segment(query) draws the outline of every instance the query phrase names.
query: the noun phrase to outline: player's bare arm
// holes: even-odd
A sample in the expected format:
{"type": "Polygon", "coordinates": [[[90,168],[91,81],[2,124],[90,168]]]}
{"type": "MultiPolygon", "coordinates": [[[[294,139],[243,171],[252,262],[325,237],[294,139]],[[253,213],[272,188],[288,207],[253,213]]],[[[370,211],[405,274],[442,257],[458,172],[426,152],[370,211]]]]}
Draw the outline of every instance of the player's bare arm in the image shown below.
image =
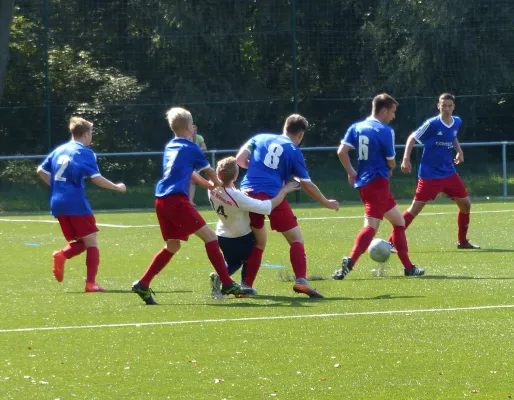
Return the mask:
{"type": "Polygon", "coordinates": [[[48,185],[50,186],[51,182],[50,181],[50,174],[49,174],[40,167],[38,167],[37,172],[37,173],[42,180],[48,185]]]}
{"type": "Polygon", "coordinates": [[[112,182],[104,177],[100,175],[92,178],[91,179],[92,182],[96,185],[100,187],[105,189],[112,190],[122,193],[126,193],[126,188],[125,184],[121,183],[116,184],[112,182]]]}
{"type": "Polygon", "coordinates": [[[238,153],[236,157],[236,160],[239,167],[246,169],[248,169],[249,164],[249,160],[251,155],[250,151],[245,148],[241,148],[238,153]]]}
{"type": "Polygon", "coordinates": [[[215,187],[222,186],[223,186],[223,184],[219,179],[217,176],[216,171],[212,168],[210,167],[203,170],[203,171],[209,180],[213,183],[215,187]]]}
{"type": "Polygon", "coordinates": [[[282,188],[276,196],[272,199],[271,200],[272,206],[272,210],[278,206],[284,199],[286,195],[292,192],[300,190],[300,186],[298,182],[296,181],[292,181],[282,187],[282,188]]]}
{"type": "Polygon", "coordinates": [[[412,172],[412,167],[410,159],[413,148],[416,141],[415,137],[413,132],[413,134],[411,134],[407,140],[403,158],[401,166],[401,169],[404,174],[408,174],[412,172]]]}
{"type": "Polygon", "coordinates": [[[337,211],[339,210],[339,204],[337,200],[328,199],[324,196],[316,185],[311,181],[300,181],[302,187],[309,196],[322,205],[326,208],[337,211]]]}
{"type": "Polygon", "coordinates": [[[350,146],[343,144],[341,144],[337,152],[337,154],[341,163],[347,172],[348,174],[348,180],[351,185],[353,185],[354,184],[356,179],[357,173],[351,164],[350,158],[349,156],[349,152],[352,148],[350,146]]]}
{"type": "Polygon", "coordinates": [[[453,144],[456,151],[456,156],[454,160],[454,163],[458,165],[463,163],[464,161],[464,155],[461,147],[459,142],[457,138],[455,138],[453,144]]]}
{"type": "Polygon", "coordinates": [[[208,181],[195,171],[194,171],[191,178],[195,183],[208,190],[210,190],[214,188],[215,186],[212,182],[208,181]]]}

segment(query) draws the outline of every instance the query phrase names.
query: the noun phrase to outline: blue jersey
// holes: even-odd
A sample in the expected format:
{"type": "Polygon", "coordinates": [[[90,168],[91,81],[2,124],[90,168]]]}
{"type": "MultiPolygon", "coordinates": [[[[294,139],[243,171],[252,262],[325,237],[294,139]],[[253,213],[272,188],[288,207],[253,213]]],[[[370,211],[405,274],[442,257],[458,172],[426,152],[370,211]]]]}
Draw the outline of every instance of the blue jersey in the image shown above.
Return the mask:
{"type": "Polygon", "coordinates": [[[290,138],[284,135],[270,134],[258,134],[250,139],[244,146],[251,154],[248,170],[240,185],[240,189],[253,189],[253,193],[265,193],[272,197],[276,196],[284,184],[288,182],[291,177],[296,177],[302,181],[310,181],[310,179],[302,152],[298,146],[292,142],[290,138]]]}
{"type": "Polygon", "coordinates": [[[174,138],[166,145],[163,160],[163,177],[157,184],[155,192],[155,197],[164,197],[173,194],[181,193],[187,196],[192,173],[195,169],[198,172],[210,166],[208,161],[198,145],[184,138],[174,138]]]}
{"type": "Polygon", "coordinates": [[[59,147],[49,154],[38,169],[50,176],[50,205],[52,216],[66,216],[89,215],[93,214],[92,210],[85,194],[85,178],[89,177],[93,178],[101,175],[98,168],[95,153],[90,149],[81,143],[73,140],[59,147]]]}
{"type": "Polygon", "coordinates": [[[394,160],[395,156],[394,139],[394,130],[387,125],[371,117],[363,121],[353,124],[347,131],[342,141],[342,143],[356,150],[358,154],[358,168],[356,181],[354,187],[356,188],[367,185],[373,180],[379,177],[389,179],[389,174],[390,170],[388,165],[387,160],[394,160]]]}
{"type": "Polygon", "coordinates": [[[454,117],[451,124],[447,125],[441,120],[440,115],[426,120],[425,123],[414,132],[414,136],[417,141],[424,145],[420,166],[418,173],[418,178],[429,179],[438,179],[447,177],[455,174],[456,172],[453,161],[454,149],[454,142],[457,137],[458,131],[462,123],[460,117],[454,117]]]}

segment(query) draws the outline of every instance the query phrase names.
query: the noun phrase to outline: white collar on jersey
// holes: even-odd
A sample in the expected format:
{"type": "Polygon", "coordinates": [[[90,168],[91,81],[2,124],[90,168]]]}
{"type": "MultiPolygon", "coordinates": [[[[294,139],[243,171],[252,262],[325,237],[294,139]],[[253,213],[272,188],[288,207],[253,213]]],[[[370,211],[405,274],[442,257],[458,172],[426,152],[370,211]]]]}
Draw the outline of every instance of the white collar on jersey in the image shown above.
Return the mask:
{"type": "Polygon", "coordinates": [[[440,115],[439,118],[441,122],[445,127],[450,128],[454,125],[455,121],[453,117],[454,116],[450,117],[453,119],[452,120],[451,124],[446,124],[442,119],[440,115]]]}

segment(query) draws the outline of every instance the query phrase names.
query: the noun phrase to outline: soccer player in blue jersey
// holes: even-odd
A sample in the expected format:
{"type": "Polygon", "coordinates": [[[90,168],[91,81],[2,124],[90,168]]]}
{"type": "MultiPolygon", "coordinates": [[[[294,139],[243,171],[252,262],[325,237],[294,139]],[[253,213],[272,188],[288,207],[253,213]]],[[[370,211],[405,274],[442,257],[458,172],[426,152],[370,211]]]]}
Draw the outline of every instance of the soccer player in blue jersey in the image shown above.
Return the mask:
{"type": "Polygon", "coordinates": [[[72,136],[72,140],[51,152],[37,170],[38,174],[44,182],[50,186],[50,205],[52,215],[57,218],[64,236],[69,243],[65,248],[53,253],[53,274],[58,282],[63,282],[65,261],[86,251],[87,276],[85,288],[85,292],[102,292],[106,290],[96,283],[100,257],[96,234],[98,230],[92,210],[85,194],[85,178],[89,177],[94,184],[103,188],[125,193],[127,187],[122,183],[115,184],[101,176],[97,164],[95,153],[88,147],[91,143],[92,139],[93,124],[85,119],[72,117],[69,124],[69,129],[72,136]]]}
{"type": "Polygon", "coordinates": [[[163,239],[166,243],[165,247],[158,252],[141,278],[133,284],[132,291],[139,295],[146,304],[150,305],[157,304],[153,298],[150,284],[154,277],[169,263],[171,259],[180,249],[182,241],[187,241],[190,235],[194,234],[204,241],[207,254],[222,283],[221,293],[226,294],[242,295],[247,293],[237,283],[233,282],[228,273],[225,262],[218,243],[216,234],[208,227],[203,219],[190,202],[188,196],[188,189],[191,178],[195,179],[197,183],[203,185],[206,181],[197,174],[202,170],[210,180],[218,187],[222,184],[217,178],[215,170],[211,168],[208,161],[199,146],[190,140],[193,134],[193,121],[191,113],[185,109],[176,107],[171,109],[167,113],[167,118],[171,129],[176,136],[165,146],[163,161],[163,177],[157,184],[155,192],[155,208],[163,239]]]}
{"type": "Polygon", "coordinates": [[[359,192],[361,199],[365,206],[365,220],[364,227],[357,236],[353,248],[349,257],[344,257],[340,269],[336,270],[331,277],[336,280],[342,280],[354,268],[359,257],[366,251],[374,237],[381,221],[385,217],[393,226],[392,240],[397,250],[397,254],[404,267],[404,276],[420,276],[424,274],[424,270],[418,268],[410,261],[405,233],[405,222],[390,191],[390,184],[389,180],[395,167],[394,130],[387,125],[394,119],[398,103],[394,98],[384,93],[376,96],[372,102],[372,115],[365,120],[356,123],[350,126],[343,139],[337,153],[340,160],[347,172],[349,181],[359,192]],[[358,172],[352,167],[349,155],[350,150],[356,150],[358,154],[358,172]]]}
{"type": "MultiPolygon", "coordinates": [[[[282,135],[270,134],[260,134],[253,137],[240,149],[236,158],[239,166],[248,170],[240,185],[241,189],[248,192],[251,197],[262,200],[270,199],[276,196],[284,184],[292,177],[299,179],[302,187],[311,197],[328,209],[339,210],[339,203],[335,200],[328,200],[311,180],[299,145],[308,126],[307,120],[299,114],[293,114],[286,119],[282,135]]],[[[293,288],[294,292],[306,294],[310,297],[324,297],[309,285],[306,279],[306,271],[307,267],[303,236],[288,201],[284,199],[269,215],[272,230],[282,233],[290,245],[290,259],[296,279],[293,288]]],[[[266,243],[266,231],[264,225],[265,215],[250,213],[251,226],[256,238],[256,243],[247,261],[246,284],[252,286],[261,262],[263,253],[266,243]]]]}
{"type": "Polygon", "coordinates": [[[467,235],[470,219],[471,203],[465,185],[456,170],[454,164],[460,165],[465,161],[462,149],[457,138],[458,132],[462,122],[460,118],[452,115],[455,108],[455,97],[448,93],[444,93],[439,96],[437,107],[441,113],[437,116],[429,119],[408,137],[401,167],[403,173],[411,173],[412,168],[410,160],[411,153],[416,141],[424,146],[418,174],[418,183],[414,199],[410,207],[403,214],[407,228],[428,202],[434,200],[439,193],[443,193],[455,202],[459,209],[457,218],[458,230],[457,249],[479,249],[480,247],[468,241],[467,235]],[[454,150],[457,154],[453,160],[454,150]]]}

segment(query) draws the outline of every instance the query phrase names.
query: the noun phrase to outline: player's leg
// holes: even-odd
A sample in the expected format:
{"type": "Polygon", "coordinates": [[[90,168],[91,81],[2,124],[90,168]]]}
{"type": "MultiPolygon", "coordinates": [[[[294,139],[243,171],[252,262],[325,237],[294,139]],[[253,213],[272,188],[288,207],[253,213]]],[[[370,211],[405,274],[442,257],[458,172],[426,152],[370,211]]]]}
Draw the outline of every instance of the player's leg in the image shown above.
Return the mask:
{"type": "MultiPolygon", "coordinates": [[[[293,290],[297,293],[302,293],[307,295],[312,298],[323,298],[323,296],[313,288],[309,284],[306,277],[307,264],[303,238],[300,227],[297,226],[289,230],[281,233],[290,245],[290,260],[295,276],[295,283],[293,286],[293,290]]],[[[276,219],[274,223],[277,223],[276,219]]]]}
{"type": "MultiPolygon", "coordinates": [[[[413,221],[419,214],[423,209],[428,201],[434,200],[440,191],[439,185],[437,183],[438,180],[424,180],[420,178],[418,181],[415,195],[412,203],[410,207],[402,213],[405,223],[405,229],[407,229],[413,221]]],[[[389,243],[394,247],[391,234],[388,240],[389,243]]]]}
{"type": "Polygon", "coordinates": [[[231,294],[237,295],[246,294],[244,290],[236,283],[232,280],[227,270],[224,257],[223,256],[220,249],[215,232],[210,229],[207,225],[205,225],[194,233],[199,238],[204,242],[207,254],[209,259],[220,279],[222,283],[221,293],[228,295],[231,294]]]}
{"type": "Polygon", "coordinates": [[[245,270],[245,286],[253,287],[254,283],[262,261],[262,257],[267,243],[267,231],[264,222],[264,216],[259,214],[250,213],[250,224],[255,240],[254,244],[246,261],[245,270]]]}
{"type": "Polygon", "coordinates": [[[454,199],[456,203],[459,208],[457,219],[458,225],[458,249],[480,249],[480,246],[473,244],[468,240],[467,236],[470,220],[471,202],[468,196],[465,198],[456,198],[454,199]]]}
{"type": "Polygon", "coordinates": [[[103,292],[106,290],[96,283],[96,279],[98,272],[100,260],[100,252],[98,247],[97,236],[95,232],[82,238],[83,243],[86,247],[86,263],[87,273],[85,289],[86,292],[103,292]]]}
{"type": "Polygon", "coordinates": [[[64,269],[66,260],[70,259],[84,252],[86,248],[82,240],[77,237],[71,220],[69,216],[59,216],[57,218],[64,236],[69,243],[66,247],[53,253],[53,272],[54,276],[58,282],[62,282],[64,277],[64,269]]]}
{"type": "Polygon", "coordinates": [[[469,242],[467,235],[470,221],[471,203],[465,186],[462,180],[458,174],[454,174],[444,180],[444,185],[443,192],[449,197],[456,202],[459,209],[457,218],[458,230],[458,242],[457,247],[460,249],[479,249],[480,247],[469,242]]]}
{"type": "Polygon", "coordinates": [[[406,229],[404,217],[396,205],[385,213],[384,217],[390,222],[393,227],[392,234],[392,241],[397,252],[398,257],[404,267],[404,274],[407,276],[420,276],[424,274],[424,270],[417,268],[411,261],[408,254],[408,246],[405,231],[406,229]]]}

